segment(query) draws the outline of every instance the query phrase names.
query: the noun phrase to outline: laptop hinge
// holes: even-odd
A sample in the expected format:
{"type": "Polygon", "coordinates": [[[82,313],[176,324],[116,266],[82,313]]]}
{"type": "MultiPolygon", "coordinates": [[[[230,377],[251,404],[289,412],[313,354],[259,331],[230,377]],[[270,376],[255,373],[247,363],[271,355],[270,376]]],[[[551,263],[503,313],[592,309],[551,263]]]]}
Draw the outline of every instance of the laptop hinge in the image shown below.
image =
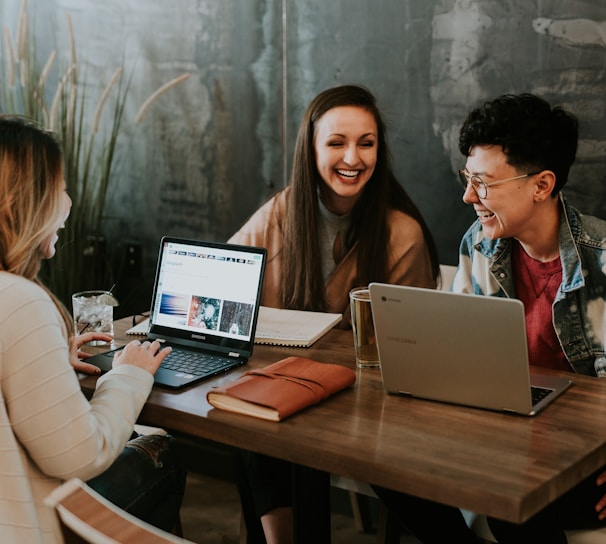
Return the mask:
{"type": "Polygon", "coordinates": [[[233,352],[229,352],[228,355],[229,357],[238,358],[240,357],[240,354],[238,353],[233,352]]]}

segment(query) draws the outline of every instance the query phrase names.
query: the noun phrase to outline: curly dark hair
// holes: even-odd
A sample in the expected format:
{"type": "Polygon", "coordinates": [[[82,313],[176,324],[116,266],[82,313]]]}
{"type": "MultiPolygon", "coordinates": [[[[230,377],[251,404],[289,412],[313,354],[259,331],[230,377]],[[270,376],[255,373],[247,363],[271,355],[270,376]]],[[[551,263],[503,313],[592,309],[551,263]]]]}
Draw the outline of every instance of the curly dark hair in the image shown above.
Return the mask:
{"type": "Polygon", "coordinates": [[[459,151],[467,157],[473,147],[479,145],[496,145],[501,146],[509,164],[521,171],[525,170],[530,171],[551,170],[556,176],[556,182],[551,196],[556,196],[567,181],[570,168],[575,160],[578,140],[578,122],[575,116],[560,107],[551,107],[547,101],[528,92],[520,95],[506,94],[485,103],[469,113],[460,131],[459,140],[459,151]]]}

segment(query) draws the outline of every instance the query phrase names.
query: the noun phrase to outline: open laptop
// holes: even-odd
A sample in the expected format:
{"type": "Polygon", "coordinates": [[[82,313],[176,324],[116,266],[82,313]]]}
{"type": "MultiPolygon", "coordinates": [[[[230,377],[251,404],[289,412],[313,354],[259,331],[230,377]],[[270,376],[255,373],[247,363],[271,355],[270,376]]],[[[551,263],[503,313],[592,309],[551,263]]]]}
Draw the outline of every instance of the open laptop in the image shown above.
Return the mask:
{"type": "Polygon", "coordinates": [[[523,304],[519,300],[495,297],[451,293],[444,291],[375,283],[371,283],[369,288],[383,383],[388,392],[433,400],[525,415],[535,415],[571,385],[572,381],[561,377],[530,374],[523,304]],[[533,403],[531,387],[536,398],[533,403]]]}
{"type": "MultiPolygon", "coordinates": [[[[150,313],[148,339],[157,340],[173,347],[173,352],[165,359],[155,375],[155,384],[173,388],[180,388],[244,364],[252,353],[266,259],[266,250],[261,248],[165,237],[161,241],[150,313]]],[[[110,371],[115,349],[86,360],[106,371],[110,371]]]]}

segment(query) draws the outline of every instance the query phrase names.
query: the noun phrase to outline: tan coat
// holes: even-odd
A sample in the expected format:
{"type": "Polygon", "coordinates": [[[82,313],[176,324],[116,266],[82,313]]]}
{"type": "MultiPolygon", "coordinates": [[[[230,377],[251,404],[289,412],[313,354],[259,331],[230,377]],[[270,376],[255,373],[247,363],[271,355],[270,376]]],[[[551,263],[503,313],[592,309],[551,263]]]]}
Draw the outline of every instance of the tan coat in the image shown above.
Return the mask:
{"type": "MultiPolygon", "coordinates": [[[[280,307],[280,286],[282,279],[282,264],[283,228],[288,188],[278,193],[254,213],[241,229],[230,238],[229,242],[244,245],[260,246],[266,248],[268,253],[261,304],[266,306],[280,307]]],[[[421,227],[413,218],[398,210],[390,210],[388,217],[390,232],[388,248],[388,272],[387,283],[432,288],[437,286],[432,274],[431,263],[421,227]]],[[[328,312],[344,313],[344,324],[349,323],[349,291],[357,286],[355,281],[357,269],[357,244],[354,244],[328,279],[326,285],[328,312]]]]}

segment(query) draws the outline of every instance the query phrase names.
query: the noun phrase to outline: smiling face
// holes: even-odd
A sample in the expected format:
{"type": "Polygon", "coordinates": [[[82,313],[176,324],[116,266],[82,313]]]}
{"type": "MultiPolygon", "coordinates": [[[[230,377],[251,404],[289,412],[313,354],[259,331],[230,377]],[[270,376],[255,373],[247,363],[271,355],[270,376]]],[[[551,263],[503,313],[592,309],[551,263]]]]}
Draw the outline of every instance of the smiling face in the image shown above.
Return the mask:
{"type": "MultiPolygon", "coordinates": [[[[472,204],[482,226],[485,235],[490,239],[514,237],[519,240],[527,239],[535,228],[535,216],[536,186],[534,177],[530,176],[518,180],[514,180],[488,188],[486,198],[480,199],[470,183],[468,185],[463,196],[464,203],[472,204]]],[[[474,146],[467,157],[466,170],[472,175],[476,175],[488,184],[497,181],[515,177],[528,172],[521,172],[507,163],[507,157],[500,146],[474,146]]]]}
{"type": "Polygon", "coordinates": [[[340,215],[350,212],[361,195],[364,188],[372,176],[377,160],[377,126],[374,116],[368,110],[355,106],[340,106],[327,111],[315,122],[314,147],[317,170],[324,182],[320,187],[320,192],[323,203],[332,212],[340,215]]]}

